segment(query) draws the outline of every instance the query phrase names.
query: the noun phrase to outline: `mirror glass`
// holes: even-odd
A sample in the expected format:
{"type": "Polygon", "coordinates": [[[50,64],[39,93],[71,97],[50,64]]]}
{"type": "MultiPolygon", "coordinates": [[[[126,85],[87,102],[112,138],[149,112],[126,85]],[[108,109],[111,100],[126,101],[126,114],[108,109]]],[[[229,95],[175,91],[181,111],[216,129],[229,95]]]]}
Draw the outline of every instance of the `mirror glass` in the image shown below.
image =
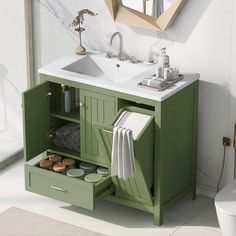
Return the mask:
{"type": "Polygon", "coordinates": [[[154,17],[157,18],[167,9],[170,7],[175,0],[122,0],[122,4],[125,6],[140,12],[154,17]]]}

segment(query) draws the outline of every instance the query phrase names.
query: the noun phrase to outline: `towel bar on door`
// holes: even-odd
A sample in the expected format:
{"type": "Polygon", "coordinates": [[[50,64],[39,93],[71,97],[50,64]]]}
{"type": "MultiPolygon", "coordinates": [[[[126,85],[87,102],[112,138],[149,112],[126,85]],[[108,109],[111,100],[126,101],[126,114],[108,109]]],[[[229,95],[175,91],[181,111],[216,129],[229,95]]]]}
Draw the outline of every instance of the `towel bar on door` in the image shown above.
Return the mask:
{"type": "Polygon", "coordinates": [[[113,131],[108,131],[110,130],[103,129],[104,132],[108,133],[113,134],[113,131]]]}

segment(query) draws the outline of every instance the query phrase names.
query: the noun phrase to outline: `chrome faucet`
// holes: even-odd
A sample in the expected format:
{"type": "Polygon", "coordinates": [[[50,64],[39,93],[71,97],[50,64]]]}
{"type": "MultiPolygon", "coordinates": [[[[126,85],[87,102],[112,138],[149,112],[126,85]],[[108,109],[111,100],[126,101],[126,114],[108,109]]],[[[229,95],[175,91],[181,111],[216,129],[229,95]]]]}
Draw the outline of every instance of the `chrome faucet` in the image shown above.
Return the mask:
{"type": "Polygon", "coordinates": [[[125,60],[124,54],[123,51],[123,37],[121,33],[119,32],[115,32],[111,37],[110,42],[109,44],[111,45],[113,40],[116,35],[118,35],[119,39],[119,49],[118,56],[118,60],[125,60]]]}

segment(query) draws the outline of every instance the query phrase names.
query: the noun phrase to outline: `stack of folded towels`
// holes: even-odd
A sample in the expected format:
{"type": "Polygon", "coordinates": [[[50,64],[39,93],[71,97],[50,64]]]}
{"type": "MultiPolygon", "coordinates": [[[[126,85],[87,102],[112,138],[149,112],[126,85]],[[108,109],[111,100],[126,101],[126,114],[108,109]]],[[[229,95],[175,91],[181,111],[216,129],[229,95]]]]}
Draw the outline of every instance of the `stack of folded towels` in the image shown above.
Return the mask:
{"type": "Polygon", "coordinates": [[[112,150],[111,171],[111,176],[117,176],[125,180],[126,179],[134,176],[135,172],[135,163],[134,144],[134,140],[136,140],[149,120],[151,119],[151,116],[138,113],[125,111],[119,117],[114,125],[113,134],[113,146],[112,150]]]}
{"type": "Polygon", "coordinates": [[[67,125],[60,128],[56,130],[56,135],[53,140],[54,145],[55,145],[62,148],[67,148],[75,151],[80,152],[80,126],[79,124],[71,123],[67,125]]]}
{"type": "Polygon", "coordinates": [[[149,77],[144,78],[142,82],[143,85],[152,87],[160,89],[161,88],[166,85],[166,81],[165,80],[152,76],[154,77],[149,76],[149,77]]]}

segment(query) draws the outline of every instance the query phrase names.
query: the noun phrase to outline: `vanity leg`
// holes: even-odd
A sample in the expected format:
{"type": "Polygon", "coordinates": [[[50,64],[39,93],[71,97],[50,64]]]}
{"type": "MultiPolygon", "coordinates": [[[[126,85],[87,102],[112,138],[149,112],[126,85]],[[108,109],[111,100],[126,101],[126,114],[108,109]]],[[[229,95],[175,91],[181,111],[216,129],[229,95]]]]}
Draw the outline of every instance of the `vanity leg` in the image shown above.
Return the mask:
{"type": "Polygon", "coordinates": [[[196,190],[194,185],[194,190],[192,192],[192,200],[195,200],[196,198],[196,190]]]}
{"type": "Polygon", "coordinates": [[[153,221],[154,219],[154,224],[159,226],[163,224],[163,211],[161,206],[159,205],[155,206],[154,207],[154,216],[153,221]]]}
{"type": "Polygon", "coordinates": [[[190,193],[190,196],[192,200],[195,200],[196,198],[196,164],[194,160],[193,166],[193,170],[192,183],[192,189],[190,193]]]}

